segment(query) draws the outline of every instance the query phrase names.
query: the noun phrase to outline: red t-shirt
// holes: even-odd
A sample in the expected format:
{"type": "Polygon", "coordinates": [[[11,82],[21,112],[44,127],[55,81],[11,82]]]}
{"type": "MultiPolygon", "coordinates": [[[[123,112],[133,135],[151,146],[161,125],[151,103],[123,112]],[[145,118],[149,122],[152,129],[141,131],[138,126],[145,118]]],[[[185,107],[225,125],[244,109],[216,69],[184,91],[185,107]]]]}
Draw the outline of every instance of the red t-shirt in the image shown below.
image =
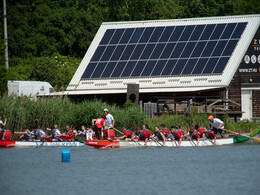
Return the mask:
{"type": "Polygon", "coordinates": [[[183,136],[184,135],[185,135],[184,131],[183,130],[179,130],[183,136]]]}
{"type": "Polygon", "coordinates": [[[215,132],[210,131],[210,135],[211,139],[215,138],[217,136],[213,133],[215,132]]]}
{"type": "Polygon", "coordinates": [[[178,131],[175,135],[175,139],[180,140],[182,137],[181,133],[179,132],[178,131]]]}
{"type": "Polygon", "coordinates": [[[103,122],[104,124],[105,119],[101,118],[97,119],[96,118],[96,123],[95,124],[98,128],[102,128],[103,122]]]}
{"type": "Polygon", "coordinates": [[[163,132],[163,134],[170,134],[170,131],[168,129],[164,129],[163,132]]]}
{"type": "Polygon", "coordinates": [[[131,131],[127,131],[124,135],[127,137],[128,137],[132,136],[132,132],[131,131]]]}
{"type": "Polygon", "coordinates": [[[202,127],[199,131],[199,133],[201,136],[204,132],[204,129],[202,127]]]}
{"type": "Polygon", "coordinates": [[[148,130],[144,131],[143,132],[143,136],[145,139],[149,137],[149,135],[151,135],[150,131],[148,130]]]}
{"type": "Polygon", "coordinates": [[[194,134],[196,138],[199,138],[199,135],[197,131],[195,131],[195,134],[193,131],[192,135],[190,134],[190,130],[189,132],[190,136],[193,136],[194,134]]]}

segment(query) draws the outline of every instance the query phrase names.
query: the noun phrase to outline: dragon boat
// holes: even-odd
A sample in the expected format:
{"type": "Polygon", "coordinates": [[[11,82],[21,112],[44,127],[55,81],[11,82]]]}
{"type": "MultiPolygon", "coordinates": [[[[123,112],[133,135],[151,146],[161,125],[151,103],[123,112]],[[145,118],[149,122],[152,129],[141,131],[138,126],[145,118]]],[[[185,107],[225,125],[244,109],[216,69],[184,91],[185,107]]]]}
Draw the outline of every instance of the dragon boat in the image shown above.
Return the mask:
{"type": "Polygon", "coordinates": [[[0,147],[49,147],[58,146],[62,147],[67,146],[84,146],[85,144],[78,141],[70,141],[72,142],[64,141],[54,141],[50,142],[46,141],[10,141],[0,140],[0,147]]]}
{"type": "MultiPolygon", "coordinates": [[[[86,145],[91,146],[97,148],[109,148],[130,147],[162,147],[163,145],[163,141],[149,140],[145,146],[145,141],[141,141],[131,140],[133,141],[115,140],[111,141],[105,140],[86,140],[86,145]]],[[[247,141],[250,138],[246,137],[227,137],[225,138],[217,138],[216,141],[216,145],[225,145],[238,143],[247,141]]],[[[197,141],[195,140],[187,139],[182,141],[180,147],[189,147],[196,146],[197,141]]],[[[200,140],[198,146],[213,146],[215,145],[213,140],[205,139],[207,140],[200,140]]],[[[165,146],[166,147],[177,147],[178,143],[177,141],[166,141],[165,146]]]]}

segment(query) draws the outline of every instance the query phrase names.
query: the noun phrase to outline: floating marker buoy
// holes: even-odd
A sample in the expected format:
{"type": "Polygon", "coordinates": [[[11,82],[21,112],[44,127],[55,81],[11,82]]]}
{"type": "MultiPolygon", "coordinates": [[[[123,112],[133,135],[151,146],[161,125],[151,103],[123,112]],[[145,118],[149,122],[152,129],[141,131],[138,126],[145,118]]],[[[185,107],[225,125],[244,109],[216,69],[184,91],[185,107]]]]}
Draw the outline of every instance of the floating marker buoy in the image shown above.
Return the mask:
{"type": "Polygon", "coordinates": [[[63,149],[62,152],[62,162],[70,162],[70,149],[63,149]]]}

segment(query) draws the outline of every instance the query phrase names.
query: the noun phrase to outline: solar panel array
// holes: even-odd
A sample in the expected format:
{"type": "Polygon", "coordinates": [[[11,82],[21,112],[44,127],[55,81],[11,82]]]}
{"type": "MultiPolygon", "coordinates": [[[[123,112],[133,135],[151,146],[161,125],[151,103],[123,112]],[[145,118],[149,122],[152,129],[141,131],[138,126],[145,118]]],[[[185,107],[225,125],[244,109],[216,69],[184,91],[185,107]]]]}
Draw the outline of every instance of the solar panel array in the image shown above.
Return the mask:
{"type": "Polygon", "coordinates": [[[180,26],[172,26],[133,28],[107,29],[83,74],[82,78],[113,78],[163,76],[190,75],[220,74],[222,73],[240,38],[247,24],[245,21],[240,23],[230,23],[180,26]]]}

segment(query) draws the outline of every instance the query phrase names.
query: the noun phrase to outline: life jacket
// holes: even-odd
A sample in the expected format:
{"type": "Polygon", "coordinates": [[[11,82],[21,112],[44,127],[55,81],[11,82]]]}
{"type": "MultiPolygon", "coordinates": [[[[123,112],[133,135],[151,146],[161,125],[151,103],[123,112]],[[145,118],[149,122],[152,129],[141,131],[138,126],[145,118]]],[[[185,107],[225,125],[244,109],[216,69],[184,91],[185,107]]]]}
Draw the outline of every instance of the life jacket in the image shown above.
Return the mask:
{"type": "Polygon", "coordinates": [[[184,135],[183,134],[184,133],[182,130],[176,130],[175,133],[173,135],[175,139],[179,139],[177,138],[177,134],[179,132],[181,136],[182,141],[184,139],[184,135]],[[183,133],[182,133],[183,132],[183,133]]]}
{"type": "Polygon", "coordinates": [[[167,139],[167,137],[168,137],[170,133],[169,129],[165,128],[164,127],[163,133],[167,139]]]}
{"type": "Polygon", "coordinates": [[[66,138],[68,142],[69,140],[69,142],[73,141],[74,137],[73,131],[74,130],[70,129],[69,130],[66,136],[68,137],[66,138]]]}
{"type": "Polygon", "coordinates": [[[145,130],[142,130],[139,136],[140,141],[141,140],[145,140],[146,138],[146,136],[149,140],[151,133],[149,129],[145,130]],[[148,134],[149,131],[149,136],[148,134]]]}
{"type": "Polygon", "coordinates": [[[126,130],[126,132],[130,132],[132,134],[128,136],[125,138],[130,138],[134,135],[133,131],[130,130],[126,130]]]}
{"type": "Polygon", "coordinates": [[[24,134],[24,137],[27,142],[28,141],[32,141],[32,136],[29,130],[27,128],[26,132],[28,133],[24,134]]]}
{"type": "Polygon", "coordinates": [[[55,137],[55,131],[57,130],[54,131],[50,134],[52,134],[52,139],[56,138],[55,137]]]}
{"type": "MultiPolygon", "coordinates": [[[[196,135],[196,131],[198,134],[197,130],[195,130],[191,133],[193,134],[190,134],[191,139],[197,139],[196,135]]],[[[199,137],[199,134],[198,135],[199,137]]]]}
{"type": "Polygon", "coordinates": [[[210,132],[214,132],[212,130],[208,130],[208,132],[205,132],[205,137],[208,139],[212,139],[210,132]]]}
{"type": "Polygon", "coordinates": [[[41,129],[37,130],[39,131],[34,131],[35,139],[38,140],[43,139],[41,137],[44,133],[45,132],[41,129]]]}
{"type": "Polygon", "coordinates": [[[163,140],[163,136],[162,138],[161,133],[163,133],[162,129],[161,131],[160,129],[159,131],[154,133],[156,137],[160,140],[163,140]]]}
{"type": "Polygon", "coordinates": [[[200,138],[202,138],[203,137],[204,129],[202,128],[200,128],[198,132],[200,138]],[[202,134],[201,132],[202,130],[202,134]]]}

